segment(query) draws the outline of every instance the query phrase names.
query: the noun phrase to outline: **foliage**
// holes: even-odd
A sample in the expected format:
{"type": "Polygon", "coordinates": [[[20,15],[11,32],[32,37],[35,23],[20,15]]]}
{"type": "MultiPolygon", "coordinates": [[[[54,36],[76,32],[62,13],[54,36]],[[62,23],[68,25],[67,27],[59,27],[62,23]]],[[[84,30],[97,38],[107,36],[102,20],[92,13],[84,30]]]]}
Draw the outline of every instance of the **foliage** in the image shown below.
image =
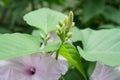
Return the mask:
{"type": "Polygon", "coordinates": [[[83,48],[83,50],[78,47],[78,49],[80,52],[81,56],[85,58],[86,60],[93,61],[100,61],[108,65],[116,66],[120,64],[119,61],[120,61],[119,59],[120,55],[119,57],[120,50],[119,52],[120,48],[119,50],[120,42],[120,30],[116,29],[104,30],[95,31],[88,29],[84,30],[83,30],[78,33],[79,34],[81,34],[81,37],[80,37],[82,40],[84,50],[83,48]],[[113,37],[112,34],[115,34],[113,37]],[[94,41],[95,40],[97,41],[94,41]],[[114,60],[116,61],[113,61],[114,60]]]}
{"type": "Polygon", "coordinates": [[[0,34],[0,59],[5,59],[13,57],[21,56],[26,54],[35,53],[39,52],[40,51],[39,46],[41,41],[39,41],[36,37],[26,34],[15,33],[13,34],[3,34],[5,35],[0,34]]]}
{"type": "Polygon", "coordinates": [[[27,21],[28,25],[29,23],[30,25],[42,30],[43,32],[47,34],[47,33],[55,30],[57,28],[53,27],[56,26],[58,22],[58,21],[62,20],[66,17],[68,17],[66,15],[59,13],[55,11],[52,11],[46,8],[41,8],[43,9],[37,10],[32,12],[27,14],[27,15],[24,16],[24,20],[27,21]]]}
{"type": "Polygon", "coordinates": [[[33,10],[44,7],[48,7],[58,11],[61,11],[65,13],[68,13],[69,9],[70,10],[74,11],[75,16],[74,20],[76,24],[75,25],[80,28],[83,28],[90,27],[94,29],[98,29],[101,28],[102,25],[107,24],[111,24],[120,26],[119,18],[120,8],[119,6],[120,2],[119,0],[99,0],[99,2],[95,0],[20,0],[1,0],[0,3],[0,32],[3,33],[10,32],[8,33],[15,32],[22,32],[31,33],[33,28],[32,28],[25,24],[25,23],[22,18],[22,16],[26,14],[28,12],[32,10],[33,10]]]}

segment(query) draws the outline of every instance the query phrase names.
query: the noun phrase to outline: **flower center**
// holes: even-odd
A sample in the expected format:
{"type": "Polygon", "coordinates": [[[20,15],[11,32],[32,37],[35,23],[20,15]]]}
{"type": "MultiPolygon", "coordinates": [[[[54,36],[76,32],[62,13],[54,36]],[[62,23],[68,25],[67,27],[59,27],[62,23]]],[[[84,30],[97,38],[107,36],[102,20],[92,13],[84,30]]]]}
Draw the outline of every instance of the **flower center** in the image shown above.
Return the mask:
{"type": "Polygon", "coordinates": [[[27,72],[29,75],[33,75],[37,72],[36,71],[35,67],[30,67],[27,71],[27,72]]]}

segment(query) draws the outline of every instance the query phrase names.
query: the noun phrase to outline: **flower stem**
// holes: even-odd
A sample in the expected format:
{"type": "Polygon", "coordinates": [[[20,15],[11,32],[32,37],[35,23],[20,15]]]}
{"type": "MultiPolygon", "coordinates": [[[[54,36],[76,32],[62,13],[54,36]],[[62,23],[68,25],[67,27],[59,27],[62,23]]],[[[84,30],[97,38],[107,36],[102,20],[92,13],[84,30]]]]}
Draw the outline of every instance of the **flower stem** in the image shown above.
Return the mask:
{"type": "Polygon", "coordinates": [[[64,42],[62,42],[59,48],[56,52],[56,55],[55,59],[58,60],[59,52],[64,42]]]}

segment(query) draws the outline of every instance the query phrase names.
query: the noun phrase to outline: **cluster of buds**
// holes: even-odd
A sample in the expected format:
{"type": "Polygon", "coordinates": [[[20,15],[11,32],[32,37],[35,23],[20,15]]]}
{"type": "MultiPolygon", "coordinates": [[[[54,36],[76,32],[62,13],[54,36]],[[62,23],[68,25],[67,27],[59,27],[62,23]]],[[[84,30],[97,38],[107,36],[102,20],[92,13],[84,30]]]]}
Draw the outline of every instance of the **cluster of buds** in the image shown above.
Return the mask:
{"type": "Polygon", "coordinates": [[[59,21],[59,22],[57,26],[56,32],[57,34],[60,38],[62,42],[63,42],[69,39],[70,37],[71,39],[72,34],[73,33],[69,32],[73,25],[74,25],[73,18],[73,13],[74,12],[70,11],[68,18],[65,18],[64,21],[59,21]]]}
{"type": "Polygon", "coordinates": [[[48,40],[50,39],[50,35],[48,34],[44,36],[41,32],[40,36],[46,46],[48,40]]]}

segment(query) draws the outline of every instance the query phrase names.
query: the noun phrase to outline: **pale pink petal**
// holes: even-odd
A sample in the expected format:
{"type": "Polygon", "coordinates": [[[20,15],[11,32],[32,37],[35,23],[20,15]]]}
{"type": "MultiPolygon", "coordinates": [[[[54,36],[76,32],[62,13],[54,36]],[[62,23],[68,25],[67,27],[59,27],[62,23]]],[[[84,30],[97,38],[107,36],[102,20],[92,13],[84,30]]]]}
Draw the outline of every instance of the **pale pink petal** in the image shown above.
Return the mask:
{"type": "Polygon", "coordinates": [[[43,54],[39,53],[41,54],[34,54],[22,57],[20,57],[8,60],[10,63],[10,64],[3,66],[0,67],[0,80],[58,80],[61,75],[61,74],[65,74],[65,73],[67,70],[67,66],[60,61],[59,60],[57,61],[52,57],[50,56],[52,55],[47,54],[43,54]],[[32,69],[32,74],[31,72],[32,69]],[[34,74],[33,72],[34,70],[34,74]],[[5,77],[6,76],[8,77],[5,77]]]}
{"type": "Polygon", "coordinates": [[[1,68],[0,66],[0,80],[26,80],[26,76],[23,76],[25,75],[15,70],[10,68],[10,67],[5,66],[1,68]]]}
{"type": "Polygon", "coordinates": [[[47,75],[48,76],[47,78],[47,80],[51,80],[49,79],[53,80],[56,79],[54,80],[58,80],[61,75],[61,74],[65,74],[65,73],[67,70],[67,66],[65,64],[61,63],[62,62],[58,60],[57,62],[53,57],[50,57],[49,55],[45,55],[41,57],[40,67],[41,66],[45,66],[41,68],[39,72],[39,73],[44,74],[42,73],[46,74],[46,76],[44,75],[42,76],[44,79],[45,80],[46,78],[47,75]],[[48,77],[49,77],[49,78],[48,79],[48,77]]]}
{"type": "Polygon", "coordinates": [[[90,78],[90,80],[120,80],[120,72],[117,67],[113,67],[102,64],[104,63],[98,62],[97,63],[95,69],[93,73],[90,78]]]}

